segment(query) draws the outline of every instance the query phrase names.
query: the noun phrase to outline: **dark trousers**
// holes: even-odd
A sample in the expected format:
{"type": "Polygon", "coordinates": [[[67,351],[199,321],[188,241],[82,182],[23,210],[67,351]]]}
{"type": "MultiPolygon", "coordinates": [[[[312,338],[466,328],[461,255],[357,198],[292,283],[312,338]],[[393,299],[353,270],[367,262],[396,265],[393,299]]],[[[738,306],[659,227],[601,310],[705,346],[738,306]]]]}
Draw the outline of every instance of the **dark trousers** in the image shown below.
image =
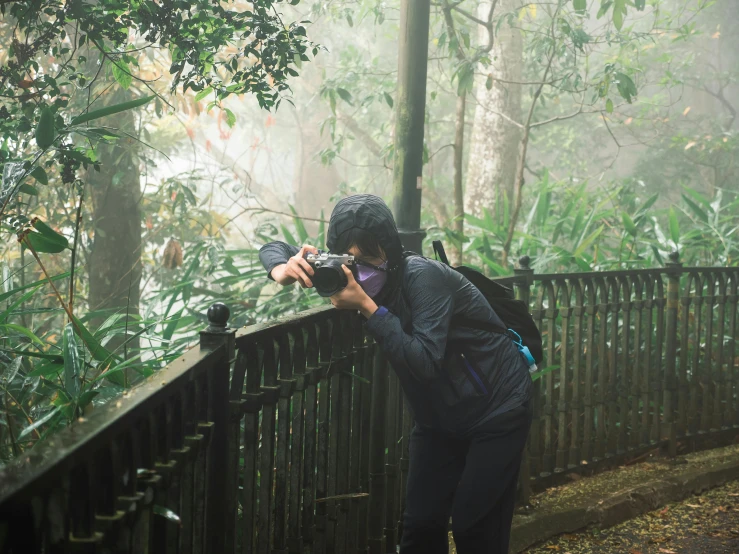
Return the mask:
{"type": "Polygon", "coordinates": [[[448,523],[451,515],[453,536],[459,554],[507,554],[508,550],[520,464],[531,422],[531,411],[528,403],[488,421],[468,439],[451,438],[428,429],[415,427],[410,440],[410,462],[406,494],[406,508],[403,517],[403,532],[400,548],[400,554],[448,554],[448,523]]]}

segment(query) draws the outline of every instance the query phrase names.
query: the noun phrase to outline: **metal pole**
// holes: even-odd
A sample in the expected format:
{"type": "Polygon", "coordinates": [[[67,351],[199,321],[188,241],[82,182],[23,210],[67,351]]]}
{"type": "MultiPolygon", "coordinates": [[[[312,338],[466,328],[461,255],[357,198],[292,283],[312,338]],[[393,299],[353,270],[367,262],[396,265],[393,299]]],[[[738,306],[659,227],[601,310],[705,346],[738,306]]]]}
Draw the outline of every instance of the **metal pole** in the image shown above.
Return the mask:
{"type": "Polygon", "coordinates": [[[420,229],[424,131],[430,11],[430,0],[401,0],[397,93],[396,97],[394,169],[394,197],[393,208],[404,249],[420,253],[425,232],[420,229]]]}

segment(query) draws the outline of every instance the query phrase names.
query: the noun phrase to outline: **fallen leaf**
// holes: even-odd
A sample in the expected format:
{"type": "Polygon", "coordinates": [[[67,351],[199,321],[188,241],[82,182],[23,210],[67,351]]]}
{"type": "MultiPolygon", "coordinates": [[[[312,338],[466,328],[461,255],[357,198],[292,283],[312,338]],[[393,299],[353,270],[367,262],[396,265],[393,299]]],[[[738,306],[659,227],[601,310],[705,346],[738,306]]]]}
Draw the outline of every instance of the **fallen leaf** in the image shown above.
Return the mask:
{"type": "Polygon", "coordinates": [[[667,549],[659,548],[659,552],[666,554],[677,554],[677,552],[672,550],[667,549]]]}
{"type": "Polygon", "coordinates": [[[642,551],[634,549],[633,549],[629,551],[629,554],[642,554],[642,551]]]}
{"type": "Polygon", "coordinates": [[[560,550],[560,547],[555,545],[550,545],[545,548],[552,550],[560,550]]]}
{"type": "Polygon", "coordinates": [[[624,121],[625,126],[626,125],[630,125],[632,123],[633,119],[631,116],[624,121]]]}
{"type": "Polygon", "coordinates": [[[690,106],[689,106],[685,108],[682,115],[685,116],[690,112],[691,108],[690,106]]]}
{"type": "Polygon", "coordinates": [[[684,149],[684,150],[688,150],[693,147],[697,144],[695,141],[691,141],[687,143],[684,149]]]}
{"type": "Polygon", "coordinates": [[[693,508],[701,508],[702,506],[695,504],[686,504],[686,506],[693,508]]]}
{"type": "Polygon", "coordinates": [[[659,513],[661,517],[665,517],[669,509],[669,505],[659,512],[659,513]]]}

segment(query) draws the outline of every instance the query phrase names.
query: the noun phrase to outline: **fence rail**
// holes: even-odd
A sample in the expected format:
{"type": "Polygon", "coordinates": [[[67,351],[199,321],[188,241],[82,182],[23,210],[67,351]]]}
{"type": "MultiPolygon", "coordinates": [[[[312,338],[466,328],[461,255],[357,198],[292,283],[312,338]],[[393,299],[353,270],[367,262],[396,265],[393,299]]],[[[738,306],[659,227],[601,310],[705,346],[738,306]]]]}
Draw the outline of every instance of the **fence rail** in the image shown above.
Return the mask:
{"type": "MultiPolygon", "coordinates": [[[[68,552],[80,547],[94,552],[377,553],[394,552],[399,538],[408,465],[408,436],[413,423],[397,380],[377,346],[366,336],[357,315],[324,307],[237,331],[226,329],[228,310],[217,304],[209,312],[210,327],[200,336],[202,345],[121,400],[59,435],[36,453],[0,473],[0,552],[68,552]],[[165,508],[179,516],[180,526],[159,515],[165,508]]],[[[534,421],[522,472],[520,504],[526,505],[533,489],[548,486],[568,472],[593,472],[660,448],[670,454],[723,444],[739,437],[739,353],[735,352],[739,268],[683,268],[675,256],[666,268],[581,274],[536,275],[523,257],[514,277],[505,279],[530,306],[544,337],[546,361],[535,384],[534,421]]]]}

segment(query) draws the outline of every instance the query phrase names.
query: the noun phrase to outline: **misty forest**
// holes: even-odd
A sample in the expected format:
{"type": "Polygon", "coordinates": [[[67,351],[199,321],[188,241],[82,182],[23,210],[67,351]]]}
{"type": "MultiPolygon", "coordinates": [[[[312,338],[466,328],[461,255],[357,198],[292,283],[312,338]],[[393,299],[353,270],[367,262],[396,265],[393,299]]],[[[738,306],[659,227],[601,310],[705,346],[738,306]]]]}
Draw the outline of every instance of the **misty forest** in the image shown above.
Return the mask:
{"type": "MultiPolygon", "coordinates": [[[[260,246],[274,240],[324,247],[328,218],[335,201],[352,193],[373,192],[393,207],[399,193],[394,181],[396,121],[407,116],[398,104],[399,0],[310,0],[239,2],[4,0],[0,4],[0,138],[2,234],[0,308],[0,463],[5,463],[149,377],[197,343],[208,306],[217,301],[229,305],[231,327],[250,325],[326,303],[313,290],[278,286],[268,280],[257,256],[260,246]]],[[[425,109],[420,228],[424,230],[423,254],[431,255],[430,241],[443,239],[454,265],[464,263],[492,277],[511,275],[524,255],[537,274],[662,267],[672,259],[694,266],[731,266],[739,261],[739,11],[735,0],[437,0],[431,5],[425,109]]]]}

